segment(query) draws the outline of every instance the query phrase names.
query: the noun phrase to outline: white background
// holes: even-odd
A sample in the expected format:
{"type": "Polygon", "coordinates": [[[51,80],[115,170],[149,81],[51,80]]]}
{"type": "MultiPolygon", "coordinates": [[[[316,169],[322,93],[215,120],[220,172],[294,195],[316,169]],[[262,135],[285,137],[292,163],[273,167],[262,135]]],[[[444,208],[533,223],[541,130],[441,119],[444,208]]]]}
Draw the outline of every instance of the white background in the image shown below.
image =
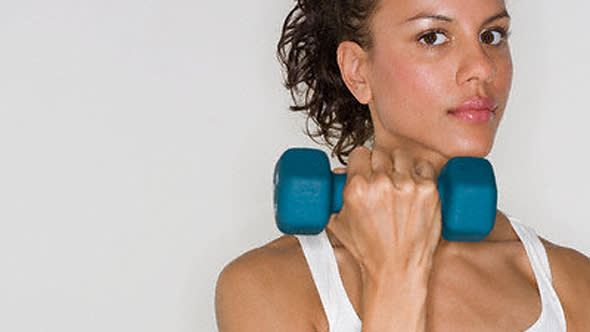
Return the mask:
{"type": "MultiPolygon", "coordinates": [[[[271,176],[275,160],[289,146],[316,146],[302,134],[303,118],[287,111],[289,96],[281,85],[281,72],[274,53],[282,22],[292,2],[287,0],[185,1],[181,0],[53,1],[26,0],[0,2],[0,331],[215,331],[213,301],[215,280],[222,267],[238,255],[279,235],[274,225],[271,201],[271,176]]],[[[533,227],[545,238],[590,254],[590,223],[587,143],[590,139],[588,93],[590,37],[586,24],[590,1],[515,0],[512,4],[515,77],[510,103],[490,159],[494,162],[500,193],[500,207],[533,227]]]]}

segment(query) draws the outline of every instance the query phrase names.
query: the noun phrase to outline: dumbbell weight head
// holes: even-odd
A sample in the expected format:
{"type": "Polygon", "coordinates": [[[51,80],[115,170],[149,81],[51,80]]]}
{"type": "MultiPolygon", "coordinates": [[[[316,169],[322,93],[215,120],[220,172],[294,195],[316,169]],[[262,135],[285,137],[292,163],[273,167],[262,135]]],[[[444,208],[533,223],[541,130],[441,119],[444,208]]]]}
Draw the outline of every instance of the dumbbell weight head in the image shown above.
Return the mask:
{"type": "MultiPolygon", "coordinates": [[[[322,231],[326,226],[331,214],[339,211],[342,205],[342,192],[346,178],[345,174],[332,174],[327,154],[319,150],[303,148],[288,149],[281,157],[275,166],[274,179],[274,207],[276,223],[280,231],[286,234],[316,234],[322,231]]],[[[437,183],[438,189],[441,196],[442,236],[449,241],[479,241],[486,237],[493,227],[495,219],[497,196],[496,186],[492,165],[486,159],[469,157],[458,157],[450,160],[441,170],[437,183]]]]}
{"type": "Polygon", "coordinates": [[[497,207],[497,188],[492,165],[486,159],[471,157],[456,157],[449,160],[440,171],[437,182],[437,186],[441,200],[442,235],[447,241],[475,242],[483,240],[491,231],[494,227],[497,207]]]}
{"type": "Polygon", "coordinates": [[[324,152],[316,149],[294,148],[286,151],[276,164],[274,174],[274,209],[276,223],[280,231],[286,234],[317,234],[324,229],[332,212],[333,186],[333,178],[328,158],[324,152]]]}

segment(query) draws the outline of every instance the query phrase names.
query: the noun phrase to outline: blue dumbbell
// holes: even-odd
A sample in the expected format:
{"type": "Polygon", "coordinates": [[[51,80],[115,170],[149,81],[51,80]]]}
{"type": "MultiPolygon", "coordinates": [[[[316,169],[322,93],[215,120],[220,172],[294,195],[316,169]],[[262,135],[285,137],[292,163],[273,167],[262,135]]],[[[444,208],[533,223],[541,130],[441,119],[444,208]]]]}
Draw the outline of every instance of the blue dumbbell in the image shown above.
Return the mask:
{"type": "MultiPolygon", "coordinates": [[[[276,223],[280,231],[286,234],[317,234],[325,228],[332,213],[337,213],[342,208],[342,193],[347,174],[336,174],[331,171],[328,156],[321,150],[302,148],[294,148],[286,151],[276,164],[274,175],[274,207],[276,223]]],[[[486,159],[471,157],[457,157],[449,160],[439,173],[437,185],[441,200],[442,236],[449,241],[477,242],[485,238],[493,228],[495,220],[497,203],[497,189],[492,166],[486,159]]]]}

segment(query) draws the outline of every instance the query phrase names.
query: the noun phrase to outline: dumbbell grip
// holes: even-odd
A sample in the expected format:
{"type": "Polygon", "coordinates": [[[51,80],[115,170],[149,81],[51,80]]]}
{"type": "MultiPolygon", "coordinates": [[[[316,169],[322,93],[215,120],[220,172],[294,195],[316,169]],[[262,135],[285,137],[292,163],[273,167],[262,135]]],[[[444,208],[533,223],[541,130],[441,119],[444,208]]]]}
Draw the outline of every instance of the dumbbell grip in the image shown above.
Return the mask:
{"type": "Polygon", "coordinates": [[[331,213],[338,213],[342,207],[343,201],[343,191],[347,176],[347,173],[336,173],[332,172],[332,200],[331,213]]]}

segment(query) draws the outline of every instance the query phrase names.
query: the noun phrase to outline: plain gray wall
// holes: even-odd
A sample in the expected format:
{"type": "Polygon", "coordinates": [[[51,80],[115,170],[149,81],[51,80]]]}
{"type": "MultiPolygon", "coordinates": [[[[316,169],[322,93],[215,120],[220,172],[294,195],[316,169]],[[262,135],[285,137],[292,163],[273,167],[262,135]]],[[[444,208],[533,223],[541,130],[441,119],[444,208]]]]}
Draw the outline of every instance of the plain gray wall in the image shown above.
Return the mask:
{"type": "MultiPolygon", "coordinates": [[[[214,331],[213,297],[216,278],[223,266],[238,255],[279,235],[274,225],[271,200],[271,176],[275,160],[287,147],[315,145],[301,133],[304,123],[301,116],[286,111],[290,98],[281,85],[281,73],[274,53],[282,22],[292,1],[241,1],[123,0],[111,1],[25,0],[0,3],[0,324],[1,331],[214,331]]],[[[590,38],[585,21],[590,5],[589,1],[512,1],[515,76],[511,100],[492,155],[498,179],[501,208],[530,225],[548,239],[590,254],[590,220],[586,145],[590,138],[587,79],[590,75],[590,38]]]]}

